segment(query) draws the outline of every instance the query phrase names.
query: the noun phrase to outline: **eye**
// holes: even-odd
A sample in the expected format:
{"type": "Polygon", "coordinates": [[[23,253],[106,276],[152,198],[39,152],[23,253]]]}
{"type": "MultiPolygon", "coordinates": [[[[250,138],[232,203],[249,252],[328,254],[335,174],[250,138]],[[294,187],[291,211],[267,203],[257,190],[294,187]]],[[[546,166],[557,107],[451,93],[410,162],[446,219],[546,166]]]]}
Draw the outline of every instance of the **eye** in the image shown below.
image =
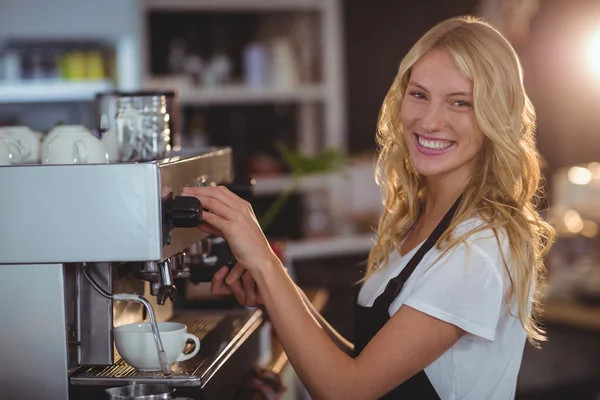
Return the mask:
{"type": "Polygon", "coordinates": [[[417,99],[426,99],[426,95],[420,92],[409,92],[409,95],[417,99]]]}
{"type": "Polygon", "coordinates": [[[451,102],[451,104],[460,107],[472,107],[472,104],[469,102],[462,100],[455,100],[451,102]]]}

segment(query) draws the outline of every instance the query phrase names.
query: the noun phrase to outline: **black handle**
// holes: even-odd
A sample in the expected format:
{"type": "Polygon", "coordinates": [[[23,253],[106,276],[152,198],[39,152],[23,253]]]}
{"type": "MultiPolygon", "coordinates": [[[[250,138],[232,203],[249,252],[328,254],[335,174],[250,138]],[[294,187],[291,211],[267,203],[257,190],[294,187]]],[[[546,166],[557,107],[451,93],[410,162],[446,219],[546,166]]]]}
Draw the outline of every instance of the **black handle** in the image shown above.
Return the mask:
{"type": "Polygon", "coordinates": [[[190,196],[175,196],[172,205],[172,221],[173,227],[184,228],[190,228],[197,227],[202,221],[202,207],[201,203],[197,198],[190,196]]]}
{"type": "MultiPolygon", "coordinates": [[[[211,282],[216,272],[224,266],[222,263],[217,265],[211,266],[206,265],[202,266],[196,266],[190,269],[190,281],[195,284],[202,282],[211,282]]],[[[235,263],[231,263],[226,265],[230,271],[234,267],[235,263]]]]}
{"type": "Polygon", "coordinates": [[[227,266],[230,271],[237,262],[233,254],[227,241],[222,238],[213,236],[209,238],[210,242],[210,253],[194,265],[190,265],[190,279],[192,283],[206,282],[210,282],[217,271],[224,266],[227,266]]]}
{"type": "Polygon", "coordinates": [[[211,237],[211,256],[215,256],[217,260],[216,264],[221,266],[233,263],[234,265],[237,261],[234,256],[227,241],[222,238],[218,237],[211,237]]]}

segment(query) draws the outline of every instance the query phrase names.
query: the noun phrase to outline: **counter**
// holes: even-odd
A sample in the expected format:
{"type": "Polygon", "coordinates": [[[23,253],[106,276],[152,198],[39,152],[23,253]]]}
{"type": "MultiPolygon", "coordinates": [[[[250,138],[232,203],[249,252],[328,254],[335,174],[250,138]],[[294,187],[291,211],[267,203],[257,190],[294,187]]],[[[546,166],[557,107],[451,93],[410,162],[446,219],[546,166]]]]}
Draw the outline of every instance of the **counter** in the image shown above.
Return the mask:
{"type": "Polygon", "coordinates": [[[543,312],[542,321],[547,324],[559,325],[596,332],[600,332],[600,305],[592,305],[580,302],[573,299],[548,299],[543,307],[543,312]]]}

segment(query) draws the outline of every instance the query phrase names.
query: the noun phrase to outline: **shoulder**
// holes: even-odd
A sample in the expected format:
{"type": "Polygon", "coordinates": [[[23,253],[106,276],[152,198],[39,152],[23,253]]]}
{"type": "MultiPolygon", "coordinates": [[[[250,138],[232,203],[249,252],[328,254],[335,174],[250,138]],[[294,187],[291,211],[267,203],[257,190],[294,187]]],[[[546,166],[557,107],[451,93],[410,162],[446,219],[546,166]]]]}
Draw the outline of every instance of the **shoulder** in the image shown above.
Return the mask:
{"type": "Polygon", "coordinates": [[[484,221],[475,217],[458,225],[452,233],[452,238],[462,238],[459,242],[448,249],[433,249],[429,257],[412,283],[396,300],[391,311],[394,312],[403,304],[459,327],[469,333],[490,340],[494,340],[496,328],[502,308],[507,283],[504,264],[502,260],[503,248],[503,234],[484,225],[484,221]]]}
{"type": "Polygon", "coordinates": [[[504,228],[494,228],[480,217],[471,217],[458,225],[452,233],[452,238],[461,239],[454,249],[450,249],[449,254],[453,250],[457,250],[459,254],[474,253],[479,257],[487,260],[491,264],[504,267],[504,264],[509,262],[510,256],[510,250],[508,237],[504,228]]]}
{"type": "Polygon", "coordinates": [[[475,284],[482,281],[493,283],[501,288],[506,285],[507,273],[507,267],[510,262],[508,241],[504,230],[491,227],[482,219],[478,217],[473,217],[460,223],[452,232],[448,243],[444,244],[430,252],[427,264],[421,271],[421,279],[444,282],[450,282],[461,286],[475,284]]]}

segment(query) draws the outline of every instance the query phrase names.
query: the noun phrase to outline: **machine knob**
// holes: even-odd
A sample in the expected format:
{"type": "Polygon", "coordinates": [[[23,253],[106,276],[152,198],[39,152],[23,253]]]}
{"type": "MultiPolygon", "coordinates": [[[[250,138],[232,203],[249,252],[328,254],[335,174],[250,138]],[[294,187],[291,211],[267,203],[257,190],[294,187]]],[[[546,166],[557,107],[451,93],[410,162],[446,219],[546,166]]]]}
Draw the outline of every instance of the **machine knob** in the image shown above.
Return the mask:
{"type": "Polygon", "coordinates": [[[173,227],[184,228],[190,228],[197,227],[202,222],[202,207],[201,203],[197,198],[190,196],[176,196],[173,198],[172,211],[172,221],[173,227]]]}

